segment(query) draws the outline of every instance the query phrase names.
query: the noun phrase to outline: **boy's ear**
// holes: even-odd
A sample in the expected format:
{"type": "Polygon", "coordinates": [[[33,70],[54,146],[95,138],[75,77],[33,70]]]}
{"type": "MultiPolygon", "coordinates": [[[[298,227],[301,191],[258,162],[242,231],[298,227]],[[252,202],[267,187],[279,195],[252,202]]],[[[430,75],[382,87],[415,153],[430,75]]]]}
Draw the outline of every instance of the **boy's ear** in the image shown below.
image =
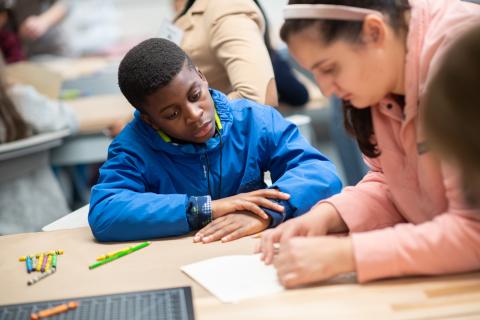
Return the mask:
{"type": "Polygon", "coordinates": [[[140,114],[140,118],[146,123],[154,129],[156,130],[160,130],[159,129],[151,120],[148,114],[141,112],[140,114]]]}
{"type": "Polygon", "coordinates": [[[368,45],[372,45],[376,47],[383,46],[386,36],[386,25],[382,18],[375,15],[368,15],[365,19],[363,24],[362,37],[363,42],[368,45]]]}

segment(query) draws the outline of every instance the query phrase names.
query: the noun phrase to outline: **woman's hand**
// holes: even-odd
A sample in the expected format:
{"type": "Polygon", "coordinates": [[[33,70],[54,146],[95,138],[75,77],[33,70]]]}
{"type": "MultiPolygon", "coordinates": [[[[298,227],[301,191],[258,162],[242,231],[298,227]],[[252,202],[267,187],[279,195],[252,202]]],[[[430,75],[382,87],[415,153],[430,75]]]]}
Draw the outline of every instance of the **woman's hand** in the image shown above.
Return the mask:
{"type": "Polygon", "coordinates": [[[305,237],[326,235],[330,232],[346,232],[348,229],[343,220],[333,206],[328,203],[323,203],[314,207],[307,213],[301,216],[283,223],[274,229],[263,232],[261,239],[255,250],[256,253],[262,253],[261,259],[267,264],[272,263],[274,254],[274,244],[278,243],[282,244],[294,237],[305,237]]]}
{"type": "Polygon", "coordinates": [[[352,242],[350,237],[323,236],[324,237],[310,237],[312,238],[299,237],[291,239],[280,245],[279,251],[278,255],[274,257],[274,263],[280,283],[287,288],[291,288],[309,284],[329,279],[337,275],[356,271],[352,242]]]}
{"type": "Polygon", "coordinates": [[[226,215],[216,219],[195,234],[193,241],[207,243],[219,240],[226,242],[234,240],[246,236],[257,233],[267,228],[270,222],[270,218],[264,219],[257,216],[249,212],[239,212],[226,215]]]}

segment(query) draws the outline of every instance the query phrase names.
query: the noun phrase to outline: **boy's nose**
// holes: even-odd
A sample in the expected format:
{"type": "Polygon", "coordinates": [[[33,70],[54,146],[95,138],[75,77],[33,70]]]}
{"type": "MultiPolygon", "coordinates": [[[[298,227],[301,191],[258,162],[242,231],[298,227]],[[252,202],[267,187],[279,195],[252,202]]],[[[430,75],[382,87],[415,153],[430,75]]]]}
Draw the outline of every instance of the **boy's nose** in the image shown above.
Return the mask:
{"type": "Polygon", "coordinates": [[[203,109],[199,106],[195,104],[189,104],[187,108],[188,112],[187,117],[187,124],[193,124],[198,122],[202,117],[203,113],[203,109]]]}

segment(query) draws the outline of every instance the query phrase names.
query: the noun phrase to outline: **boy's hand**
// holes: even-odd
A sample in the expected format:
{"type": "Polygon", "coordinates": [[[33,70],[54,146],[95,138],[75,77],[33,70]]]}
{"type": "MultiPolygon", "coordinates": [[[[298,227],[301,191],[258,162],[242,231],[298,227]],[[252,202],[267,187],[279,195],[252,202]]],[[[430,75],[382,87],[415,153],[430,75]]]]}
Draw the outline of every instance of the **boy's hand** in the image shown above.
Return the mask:
{"type": "Polygon", "coordinates": [[[212,216],[214,220],[225,215],[239,211],[248,211],[264,219],[269,219],[269,217],[259,206],[266,208],[282,213],[284,209],[282,206],[268,199],[288,200],[291,196],[276,189],[263,189],[247,193],[244,193],[221,199],[212,201],[212,216]]]}
{"type": "Polygon", "coordinates": [[[270,218],[264,219],[257,216],[249,212],[244,211],[225,215],[213,221],[195,234],[193,241],[196,242],[200,242],[207,243],[219,240],[226,242],[234,240],[246,236],[257,233],[267,228],[270,222],[270,218]]]}

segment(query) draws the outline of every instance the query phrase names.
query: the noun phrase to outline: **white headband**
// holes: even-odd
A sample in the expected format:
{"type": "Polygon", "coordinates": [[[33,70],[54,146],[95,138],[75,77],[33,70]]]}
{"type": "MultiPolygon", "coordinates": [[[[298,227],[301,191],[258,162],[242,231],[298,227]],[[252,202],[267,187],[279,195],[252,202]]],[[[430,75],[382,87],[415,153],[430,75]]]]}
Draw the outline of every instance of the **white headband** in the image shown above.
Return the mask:
{"type": "Polygon", "coordinates": [[[380,11],[356,7],[339,5],[311,4],[291,4],[293,5],[288,5],[284,8],[283,13],[285,19],[321,19],[340,20],[363,21],[367,15],[373,14],[382,17],[383,15],[380,11]]]}

